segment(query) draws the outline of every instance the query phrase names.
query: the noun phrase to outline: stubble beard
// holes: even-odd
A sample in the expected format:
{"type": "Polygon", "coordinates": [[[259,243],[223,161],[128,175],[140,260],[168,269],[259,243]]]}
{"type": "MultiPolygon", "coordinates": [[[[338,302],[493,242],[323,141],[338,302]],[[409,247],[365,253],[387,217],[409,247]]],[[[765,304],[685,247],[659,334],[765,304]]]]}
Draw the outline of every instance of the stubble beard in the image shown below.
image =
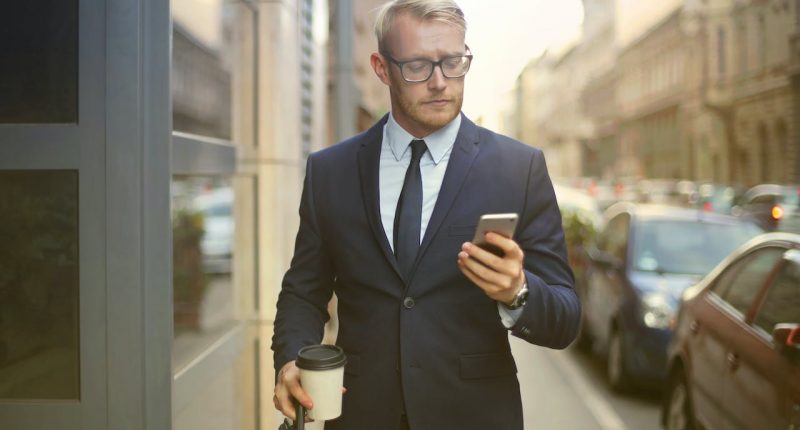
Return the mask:
{"type": "MultiPolygon", "coordinates": [[[[463,102],[463,93],[453,94],[445,97],[453,100],[443,109],[426,112],[426,108],[422,101],[416,101],[411,99],[407,96],[392,88],[391,93],[394,100],[397,100],[397,107],[401,112],[404,117],[414,122],[414,125],[423,130],[426,135],[440,129],[449,123],[460,113],[463,102]]],[[[432,95],[427,99],[434,99],[438,96],[442,96],[445,94],[432,95]]]]}

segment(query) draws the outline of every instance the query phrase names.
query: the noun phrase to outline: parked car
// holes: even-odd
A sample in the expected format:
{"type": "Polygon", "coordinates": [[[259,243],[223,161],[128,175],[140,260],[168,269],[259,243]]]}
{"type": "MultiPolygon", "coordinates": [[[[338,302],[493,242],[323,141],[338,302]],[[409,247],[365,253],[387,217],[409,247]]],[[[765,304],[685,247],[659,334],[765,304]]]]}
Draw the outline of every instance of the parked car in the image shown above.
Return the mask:
{"type": "Polygon", "coordinates": [[[696,184],[690,181],[670,179],[645,179],[638,182],[637,192],[638,194],[637,201],[643,203],[650,203],[671,205],[678,206],[688,206],[697,189],[696,184]]]}
{"type": "Polygon", "coordinates": [[[725,214],[730,214],[736,198],[736,190],[733,186],[711,183],[703,183],[698,186],[694,199],[695,206],[701,208],[705,211],[710,212],[715,212],[725,214]]]}
{"type": "Polygon", "coordinates": [[[751,188],[740,198],[740,204],[734,208],[734,213],[746,218],[751,219],[767,231],[783,231],[800,233],[800,186],[794,185],[761,184],[751,188]]]}
{"type": "Polygon", "coordinates": [[[756,225],[734,217],[685,208],[646,204],[618,203],[605,211],[606,223],[595,245],[588,252],[589,260],[586,287],[578,290],[582,297],[583,319],[579,345],[592,347],[597,352],[606,354],[608,380],[613,389],[624,389],[630,385],[663,382],[667,377],[666,355],[668,343],[672,333],[669,324],[675,314],[680,294],[712,269],[731,252],[761,231],[756,225]]]}
{"type": "Polygon", "coordinates": [[[205,273],[214,274],[231,273],[232,264],[234,231],[235,231],[233,212],[233,189],[226,187],[212,190],[199,195],[194,199],[194,206],[203,216],[204,234],[200,244],[203,257],[203,266],[205,273]]]}
{"type": "Polygon", "coordinates": [[[617,201],[615,186],[609,181],[597,181],[597,182],[590,184],[587,190],[588,194],[593,197],[596,201],[600,210],[605,210],[617,201]]]}
{"type": "Polygon", "coordinates": [[[791,429],[800,426],[800,234],[770,233],[755,238],[727,258],[698,284],[686,290],[683,296],[674,336],[669,349],[669,382],[662,414],[662,422],[668,430],[695,429],[791,429]]]}

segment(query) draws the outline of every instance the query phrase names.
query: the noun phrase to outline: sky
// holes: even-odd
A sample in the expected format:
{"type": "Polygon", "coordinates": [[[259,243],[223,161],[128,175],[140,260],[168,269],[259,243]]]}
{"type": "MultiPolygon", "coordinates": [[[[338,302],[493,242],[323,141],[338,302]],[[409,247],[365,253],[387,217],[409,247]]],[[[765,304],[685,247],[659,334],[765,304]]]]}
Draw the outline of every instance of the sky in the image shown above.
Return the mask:
{"type": "Polygon", "coordinates": [[[631,42],[641,35],[642,33],[663,18],[670,12],[682,4],[685,0],[663,0],[653,1],[631,0],[616,0],[616,21],[621,24],[616,26],[616,41],[619,45],[623,46],[631,42]]]}
{"type": "Polygon", "coordinates": [[[498,1],[476,0],[457,0],[464,13],[468,24],[466,40],[474,55],[473,64],[466,80],[463,111],[473,119],[483,115],[487,125],[491,125],[493,117],[508,101],[517,77],[525,65],[548,48],[559,49],[578,39],[583,16],[583,8],[580,0],[502,0],[498,1]]]}

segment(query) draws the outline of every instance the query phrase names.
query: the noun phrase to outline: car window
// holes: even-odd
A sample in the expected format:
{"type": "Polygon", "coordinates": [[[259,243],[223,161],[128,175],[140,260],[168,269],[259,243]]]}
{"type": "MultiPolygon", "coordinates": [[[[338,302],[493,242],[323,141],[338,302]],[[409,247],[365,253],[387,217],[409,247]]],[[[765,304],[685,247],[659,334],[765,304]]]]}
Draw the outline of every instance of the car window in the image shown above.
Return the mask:
{"type": "Polygon", "coordinates": [[[782,188],[781,204],[787,208],[796,208],[800,207],[800,186],[787,186],[782,188]]]}
{"type": "Polygon", "coordinates": [[[756,326],[761,328],[771,334],[776,324],[783,323],[800,323],[800,263],[788,261],[777,274],[770,288],[754,322],[756,326]]]}
{"type": "Polygon", "coordinates": [[[755,205],[764,206],[770,205],[768,206],[774,205],[779,198],[775,195],[765,194],[754,197],[749,204],[755,205]]]}
{"type": "Polygon", "coordinates": [[[720,298],[736,277],[738,273],[749,259],[746,257],[731,264],[725,268],[723,272],[716,280],[711,287],[711,291],[714,291],[720,298]]]}
{"type": "Polygon", "coordinates": [[[748,222],[730,223],[712,222],[701,220],[673,220],[655,219],[641,222],[637,224],[634,237],[632,266],[634,270],[649,272],[679,274],[706,275],[734,250],[761,232],[757,227],[748,222]]]}
{"type": "Polygon", "coordinates": [[[744,316],[747,312],[758,292],[777,263],[781,258],[785,250],[777,247],[768,247],[756,251],[741,261],[741,267],[733,275],[726,279],[727,283],[718,285],[716,289],[721,298],[744,316]]]}

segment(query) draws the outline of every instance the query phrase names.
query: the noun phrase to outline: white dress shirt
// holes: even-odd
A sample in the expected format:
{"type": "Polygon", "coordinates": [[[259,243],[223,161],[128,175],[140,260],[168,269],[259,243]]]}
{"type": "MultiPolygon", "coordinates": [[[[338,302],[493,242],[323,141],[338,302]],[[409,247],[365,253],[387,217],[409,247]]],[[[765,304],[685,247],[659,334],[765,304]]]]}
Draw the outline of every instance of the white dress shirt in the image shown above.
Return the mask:
{"type": "MultiPolygon", "coordinates": [[[[394,248],[394,221],[397,205],[411,158],[410,143],[417,138],[401,127],[390,112],[387,123],[384,127],[379,166],[379,190],[381,221],[390,246],[394,248]]],[[[420,242],[424,236],[440,191],[450,157],[462,120],[461,115],[457,115],[451,122],[428,136],[423,137],[428,149],[423,155],[420,161],[420,170],[422,178],[423,196],[420,242]]],[[[512,327],[522,312],[522,308],[511,311],[498,302],[498,309],[503,324],[508,328],[512,327]]],[[[454,255],[454,262],[458,255],[454,255]]]]}

